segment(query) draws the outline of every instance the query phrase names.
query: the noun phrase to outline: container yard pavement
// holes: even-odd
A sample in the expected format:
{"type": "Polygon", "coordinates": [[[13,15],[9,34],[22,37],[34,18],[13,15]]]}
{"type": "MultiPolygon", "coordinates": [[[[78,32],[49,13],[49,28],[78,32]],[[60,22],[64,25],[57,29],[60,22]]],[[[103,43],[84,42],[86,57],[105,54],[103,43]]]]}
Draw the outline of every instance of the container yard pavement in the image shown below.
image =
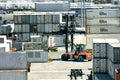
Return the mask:
{"type": "MultiPolygon", "coordinates": [[[[70,70],[73,69],[82,69],[83,73],[85,73],[85,76],[84,74],[82,79],[80,78],[82,77],[77,77],[78,80],[84,80],[88,80],[88,79],[87,75],[90,74],[90,70],[87,69],[92,68],[92,61],[88,61],[87,63],[87,61],[83,62],[77,62],[70,60],[72,61],[61,61],[60,59],[61,53],[62,55],[65,51],[64,49],[66,48],[58,48],[58,52],[49,52],[49,57],[53,59],[53,61],[44,63],[32,63],[31,68],[31,70],[28,74],[28,80],[70,80],[70,75],[69,77],[70,73],[70,70]]],[[[74,76],[73,79],[74,80],[74,76]]]]}

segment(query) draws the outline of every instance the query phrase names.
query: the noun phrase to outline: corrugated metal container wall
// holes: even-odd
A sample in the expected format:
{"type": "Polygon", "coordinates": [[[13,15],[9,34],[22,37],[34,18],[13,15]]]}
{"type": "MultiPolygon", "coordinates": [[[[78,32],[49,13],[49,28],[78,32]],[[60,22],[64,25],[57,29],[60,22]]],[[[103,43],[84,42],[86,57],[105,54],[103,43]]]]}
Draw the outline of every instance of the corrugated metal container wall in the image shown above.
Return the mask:
{"type": "Polygon", "coordinates": [[[30,24],[36,24],[37,22],[37,16],[35,15],[30,15],[30,24]]]}
{"type": "Polygon", "coordinates": [[[45,22],[45,18],[44,17],[46,16],[42,15],[37,15],[37,23],[40,24],[44,24],[45,22]]]}
{"type": "Polygon", "coordinates": [[[101,33],[106,34],[104,33],[113,34],[120,33],[120,27],[114,26],[88,26],[87,29],[87,33],[94,34],[101,33]]]}
{"type": "Polygon", "coordinates": [[[24,42],[29,41],[30,41],[30,34],[28,33],[23,33],[22,36],[22,41],[26,41],[24,42]]]}
{"type": "Polygon", "coordinates": [[[39,12],[48,12],[61,11],[66,11],[70,10],[70,6],[69,2],[65,1],[61,2],[62,1],[58,2],[60,1],[56,2],[48,2],[50,3],[46,2],[40,2],[35,4],[35,10],[39,12]]]}
{"type": "Polygon", "coordinates": [[[42,50],[44,46],[42,44],[44,43],[38,42],[24,42],[22,45],[22,50],[26,50],[24,51],[29,50],[42,50]]]}
{"type": "Polygon", "coordinates": [[[45,15],[45,24],[49,24],[52,23],[52,15],[45,15]]]}
{"type": "Polygon", "coordinates": [[[108,71],[107,69],[109,75],[114,79],[115,79],[114,74],[115,74],[114,71],[116,69],[120,69],[120,64],[115,64],[110,60],[108,58],[107,63],[108,67],[107,65],[108,69],[107,67],[108,71]]]}
{"type": "Polygon", "coordinates": [[[22,26],[22,32],[30,32],[30,25],[28,24],[22,24],[21,28],[22,26]]]}
{"type": "Polygon", "coordinates": [[[43,32],[47,32],[48,34],[48,32],[52,32],[52,24],[44,24],[45,26],[45,31],[43,32]]]}
{"type": "Polygon", "coordinates": [[[12,47],[17,49],[17,51],[22,51],[22,42],[13,42],[12,45],[12,47]]]}
{"type": "Polygon", "coordinates": [[[107,66],[106,68],[107,64],[107,59],[105,59],[99,58],[101,59],[94,59],[93,62],[93,72],[96,73],[107,73],[107,66]]]}
{"type": "Polygon", "coordinates": [[[105,39],[93,39],[93,57],[101,57],[102,59],[102,57],[106,58],[107,56],[107,52],[106,51],[107,47],[105,39]]]}
{"type": "Polygon", "coordinates": [[[0,54],[0,69],[3,70],[10,70],[8,69],[13,70],[26,69],[27,69],[27,57],[25,52],[7,52],[9,53],[0,54]]]}
{"type": "Polygon", "coordinates": [[[86,10],[86,14],[87,18],[92,18],[105,17],[120,17],[119,13],[120,13],[119,9],[93,9],[89,10],[90,9],[86,10]]]}
{"type": "Polygon", "coordinates": [[[99,74],[94,74],[94,78],[91,80],[114,80],[107,74],[101,74],[97,73],[99,74]]]}
{"type": "Polygon", "coordinates": [[[60,15],[53,15],[52,19],[52,23],[55,24],[61,23],[60,22],[60,15]]]}
{"type": "Polygon", "coordinates": [[[37,24],[37,31],[40,32],[45,32],[45,24],[37,24]]]}
{"type": "Polygon", "coordinates": [[[47,62],[48,60],[48,52],[44,51],[36,50],[32,51],[26,51],[29,63],[30,62],[47,62]]]}
{"type": "Polygon", "coordinates": [[[89,18],[89,20],[88,18],[86,22],[87,26],[104,26],[102,25],[107,26],[120,26],[120,19],[118,18],[89,18]]]}
{"type": "Polygon", "coordinates": [[[107,47],[108,55],[108,59],[109,59],[114,63],[119,63],[120,65],[120,44],[118,43],[113,43],[115,44],[111,43],[113,44],[108,44],[107,47]]]}
{"type": "Polygon", "coordinates": [[[0,70],[0,80],[27,80],[27,71],[25,70],[0,70]]]}
{"type": "Polygon", "coordinates": [[[52,30],[53,28],[52,32],[56,32],[60,30],[59,25],[60,24],[53,24],[52,27],[53,25],[52,30]]]}
{"type": "Polygon", "coordinates": [[[14,27],[15,32],[22,32],[21,24],[15,24],[15,29],[14,27]]]}

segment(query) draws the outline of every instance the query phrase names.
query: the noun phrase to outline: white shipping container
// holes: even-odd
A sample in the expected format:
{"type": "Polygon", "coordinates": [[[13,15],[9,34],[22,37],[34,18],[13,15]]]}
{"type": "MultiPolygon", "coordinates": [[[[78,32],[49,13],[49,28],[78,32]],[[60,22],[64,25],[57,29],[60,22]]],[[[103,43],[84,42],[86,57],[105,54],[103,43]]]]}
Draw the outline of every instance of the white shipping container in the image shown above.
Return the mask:
{"type": "Polygon", "coordinates": [[[114,74],[114,70],[116,69],[120,69],[120,64],[116,64],[112,63],[112,62],[109,58],[107,61],[107,68],[108,66],[107,70],[109,75],[114,79],[115,79],[114,74]]]}
{"type": "Polygon", "coordinates": [[[107,74],[101,74],[97,73],[99,74],[95,74],[94,73],[93,78],[92,80],[114,80],[107,74]]]}
{"type": "Polygon", "coordinates": [[[93,34],[97,34],[101,33],[106,34],[113,34],[120,33],[120,27],[114,26],[88,26],[87,29],[87,33],[93,34]]]}
{"type": "Polygon", "coordinates": [[[88,9],[87,11],[86,9],[87,18],[92,18],[105,17],[120,17],[119,13],[120,13],[119,9],[88,9]]]}
{"type": "Polygon", "coordinates": [[[26,69],[27,69],[27,57],[25,52],[9,52],[5,53],[1,53],[0,56],[0,69],[3,70],[10,70],[8,69],[13,70],[26,69]]]}
{"type": "Polygon", "coordinates": [[[27,80],[27,71],[25,70],[0,70],[0,80],[27,80]]]}
{"type": "Polygon", "coordinates": [[[7,39],[7,37],[3,35],[0,35],[0,43],[6,43],[7,39]]]}
{"type": "Polygon", "coordinates": [[[26,51],[27,55],[27,58],[29,62],[47,62],[48,60],[48,52],[46,51],[38,50],[35,50],[31,51],[26,51]]]}
{"type": "Polygon", "coordinates": [[[45,32],[45,24],[37,24],[37,31],[40,32],[45,32]]]}
{"type": "Polygon", "coordinates": [[[52,32],[52,24],[44,24],[45,26],[45,32],[50,33],[48,32],[52,32]]]}
{"type": "Polygon", "coordinates": [[[107,56],[107,52],[106,51],[107,47],[105,39],[93,39],[93,57],[102,57],[106,58],[107,56]]]}
{"type": "Polygon", "coordinates": [[[63,40],[65,36],[63,35],[50,35],[48,39],[48,47],[59,46],[64,46],[65,45],[63,40]]]}
{"type": "Polygon", "coordinates": [[[93,59],[93,72],[96,73],[107,73],[107,59],[100,58],[98,59],[93,59]]]}
{"type": "Polygon", "coordinates": [[[114,63],[120,63],[120,44],[118,43],[111,43],[107,45],[108,56],[108,60],[109,59],[114,63]]]}
{"type": "Polygon", "coordinates": [[[5,44],[0,44],[0,47],[2,51],[0,51],[1,52],[9,52],[10,50],[10,45],[7,43],[3,43],[5,44]]]}
{"type": "Polygon", "coordinates": [[[88,20],[87,18],[86,24],[89,26],[119,26],[120,24],[120,19],[118,18],[89,18],[88,20]]]}

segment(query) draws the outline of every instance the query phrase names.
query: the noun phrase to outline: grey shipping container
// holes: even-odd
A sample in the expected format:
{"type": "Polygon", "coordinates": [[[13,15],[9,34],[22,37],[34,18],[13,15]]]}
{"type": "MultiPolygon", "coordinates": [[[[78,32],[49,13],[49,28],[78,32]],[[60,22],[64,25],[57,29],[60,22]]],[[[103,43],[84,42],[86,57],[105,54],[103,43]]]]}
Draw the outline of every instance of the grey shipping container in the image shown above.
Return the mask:
{"type": "Polygon", "coordinates": [[[14,31],[17,32],[22,32],[21,24],[15,24],[15,28],[14,31]]]}
{"type": "Polygon", "coordinates": [[[107,59],[100,58],[98,59],[93,59],[93,72],[96,73],[107,73],[107,59]]]}
{"type": "Polygon", "coordinates": [[[45,32],[50,33],[48,32],[52,32],[52,24],[45,24],[45,32]]]}
{"type": "Polygon", "coordinates": [[[48,53],[49,52],[45,51],[40,50],[42,51],[38,50],[34,50],[32,51],[26,51],[28,59],[28,61],[33,62],[47,62],[48,60],[48,53]]]}
{"type": "Polygon", "coordinates": [[[93,57],[102,57],[107,58],[107,52],[106,51],[107,47],[105,39],[93,39],[93,57]]]}
{"type": "Polygon", "coordinates": [[[17,49],[17,51],[22,51],[22,42],[13,42],[12,45],[12,47],[17,49]]]}
{"type": "Polygon", "coordinates": [[[52,18],[52,22],[53,24],[57,24],[60,23],[60,15],[53,15],[52,18]]]}
{"type": "Polygon", "coordinates": [[[27,69],[27,57],[25,52],[7,52],[9,53],[4,53],[0,54],[0,69],[3,70],[10,70],[8,69],[13,70],[26,69],[27,69]]]}
{"type": "Polygon", "coordinates": [[[42,50],[44,45],[43,46],[41,42],[25,42],[21,45],[23,45],[22,48],[22,50],[26,50],[24,51],[29,50],[42,50]]]}
{"type": "Polygon", "coordinates": [[[40,32],[45,32],[45,24],[37,24],[37,31],[40,32]]]}
{"type": "Polygon", "coordinates": [[[28,33],[23,33],[22,36],[22,41],[26,41],[24,42],[29,41],[30,41],[30,34],[28,33]]]}
{"type": "Polygon", "coordinates": [[[45,15],[45,23],[48,24],[52,24],[52,15],[45,15]]]}
{"type": "Polygon", "coordinates": [[[115,75],[114,71],[115,73],[115,69],[120,69],[120,64],[114,64],[109,58],[107,61],[107,68],[108,66],[107,70],[109,75],[114,79],[115,79],[114,73],[115,75]]]}
{"type": "Polygon", "coordinates": [[[21,24],[22,30],[22,32],[30,32],[30,25],[28,24],[21,24]]]}
{"type": "Polygon", "coordinates": [[[120,65],[120,44],[118,43],[110,43],[112,44],[108,44],[107,47],[108,54],[106,55],[108,55],[108,59],[109,59],[114,63],[119,63],[120,65]]]}
{"type": "Polygon", "coordinates": [[[45,15],[37,15],[37,23],[40,24],[38,23],[43,24],[45,23],[45,15]]]}
{"type": "Polygon", "coordinates": [[[0,70],[0,80],[27,80],[27,71],[25,70],[0,70]]]}
{"type": "Polygon", "coordinates": [[[53,25],[52,30],[53,28],[52,32],[56,32],[60,31],[60,29],[59,24],[53,24],[52,27],[53,25]]]}

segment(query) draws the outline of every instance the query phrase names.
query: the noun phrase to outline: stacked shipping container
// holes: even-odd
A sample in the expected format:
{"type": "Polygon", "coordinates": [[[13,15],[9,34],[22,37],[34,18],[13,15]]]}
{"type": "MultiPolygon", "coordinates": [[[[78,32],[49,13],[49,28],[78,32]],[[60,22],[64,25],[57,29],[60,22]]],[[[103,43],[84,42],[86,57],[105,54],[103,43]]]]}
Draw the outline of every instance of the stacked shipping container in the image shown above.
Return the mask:
{"type": "Polygon", "coordinates": [[[120,10],[118,9],[89,9],[91,10],[87,10],[86,13],[87,18],[86,23],[87,29],[87,33],[120,33],[120,29],[119,31],[120,27],[120,14],[119,16],[120,10]]]}
{"type": "Polygon", "coordinates": [[[15,79],[20,80],[27,80],[27,60],[26,53],[24,52],[10,52],[6,53],[0,53],[0,80],[17,80],[15,79]]]}
{"type": "MultiPolygon", "coordinates": [[[[114,57],[113,53],[113,51],[110,51],[114,49],[110,48],[109,44],[113,44],[114,43],[115,44],[116,42],[117,47],[119,45],[119,41],[116,39],[93,39],[93,80],[99,80],[99,77],[97,77],[103,74],[106,74],[106,76],[108,72],[110,76],[113,77],[114,75],[114,70],[115,68],[119,68],[120,66],[115,64],[111,63],[111,59],[114,60],[112,58],[114,57]],[[113,57],[111,57],[112,55],[113,57]]],[[[116,61],[119,61],[119,57],[118,59],[117,56],[119,56],[119,51],[117,51],[116,55],[116,61]]]]}
{"type": "Polygon", "coordinates": [[[60,13],[53,13],[47,12],[49,13],[45,12],[47,13],[43,12],[44,13],[35,12],[37,13],[33,13],[19,14],[15,14],[14,17],[15,28],[14,32],[18,35],[18,40],[21,41],[30,41],[30,35],[31,35],[30,33],[38,34],[39,33],[46,33],[57,32],[61,29],[59,29],[60,19],[61,21],[60,17],[61,19],[60,13]],[[24,37],[25,35],[25,39],[24,37]]]}
{"type": "Polygon", "coordinates": [[[114,43],[110,44],[107,45],[108,57],[107,64],[108,62],[107,66],[108,64],[108,70],[107,70],[109,75],[114,79],[115,79],[115,69],[120,69],[120,44],[114,44],[116,43],[112,44],[114,43]]]}

